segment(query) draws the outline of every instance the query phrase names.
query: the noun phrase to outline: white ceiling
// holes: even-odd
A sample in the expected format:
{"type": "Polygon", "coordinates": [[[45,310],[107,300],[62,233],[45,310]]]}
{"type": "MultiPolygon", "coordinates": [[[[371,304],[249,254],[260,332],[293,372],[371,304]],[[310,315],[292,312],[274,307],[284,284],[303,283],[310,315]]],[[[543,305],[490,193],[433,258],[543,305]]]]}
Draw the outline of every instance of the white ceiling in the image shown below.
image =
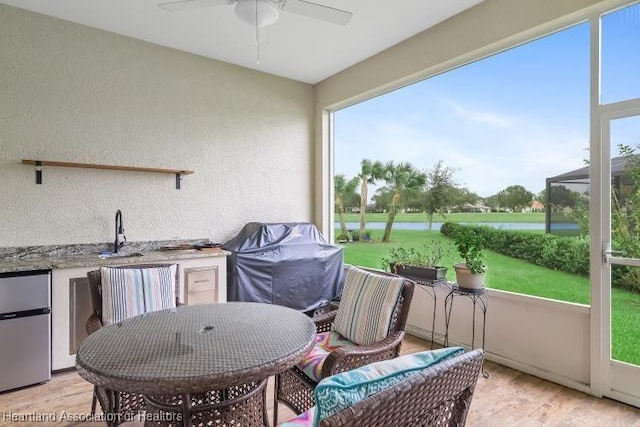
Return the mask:
{"type": "Polygon", "coordinates": [[[2,3],[177,49],[304,82],[314,84],[334,74],[479,3],[484,0],[312,0],[323,5],[352,12],[354,16],[345,27],[282,11],[278,21],[268,28],[269,42],[260,46],[260,64],[256,62],[257,54],[251,27],[237,18],[232,5],[227,5],[171,12],[160,9],[157,5],[170,0],[0,0],[2,3]]]}

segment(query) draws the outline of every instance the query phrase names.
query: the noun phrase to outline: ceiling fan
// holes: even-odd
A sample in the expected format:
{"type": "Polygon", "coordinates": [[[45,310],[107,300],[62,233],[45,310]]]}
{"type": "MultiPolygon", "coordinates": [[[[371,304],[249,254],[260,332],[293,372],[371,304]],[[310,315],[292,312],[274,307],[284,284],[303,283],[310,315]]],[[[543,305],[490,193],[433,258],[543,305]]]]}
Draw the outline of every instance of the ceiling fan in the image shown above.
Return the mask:
{"type": "Polygon", "coordinates": [[[161,9],[171,12],[195,8],[235,4],[235,12],[237,17],[243,21],[257,28],[273,25],[279,18],[279,10],[339,25],[346,25],[352,17],[352,13],[338,9],[303,0],[182,0],[158,4],[161,9]]]}

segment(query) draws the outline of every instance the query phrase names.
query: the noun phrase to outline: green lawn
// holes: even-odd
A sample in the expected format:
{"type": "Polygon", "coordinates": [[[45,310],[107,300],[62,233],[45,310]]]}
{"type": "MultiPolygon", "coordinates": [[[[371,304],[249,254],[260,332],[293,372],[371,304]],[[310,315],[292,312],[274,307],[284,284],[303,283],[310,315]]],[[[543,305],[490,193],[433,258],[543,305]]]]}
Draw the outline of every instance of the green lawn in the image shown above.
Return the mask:
{"type": "MultiPolygon", "coordinates": [[[[488,270],[485,283],[490,288],[574,303],[590,304],[590,294],[589,279],[541,267],[489,251],[485,251],[488,270]]],[[[372,242],[359,242],[343,244],[345,263],[382,268],[381,259],[387,255],[389,248],[401,246],[408,247],[417,247],[428,241],[437,240],[449,247],[451,252],[440,264],[449,268],[447,278],[451,281],[456,280],[452,265],[460,261],[452,240],[435,231],[398,230],[394,229],[391,236],[391,242],[387,243],[380,242],[384,230],[372,230],[372,242]]],[[[613,319],[613,351],[615,359],[640,365],[640,354],[637,350],[637,344],[640,340],[640,295],[619,289],[613,289],[612,295],[613,319]]]]}
{"type": "Polygon", "coordinates": [[[640,341],[640,294],[634,294],[624,290],[618,289],[612,289],[612,325],[613,331],[612,338],[613,358],[617,360],[640,365],[640,352],[637,345],[640,341]]]}
{"type": "MultiPolygon", "coordinates": [[[[497,223],[501,222],[508,223],[545,223],[545,213],[529,212],[531,213],[507,213],[503,212],[497,213],[468,213],[456,213],[446,214],[444,218],[440,215],[434,215],[433,222],[484,222],[497,223]]],[[[395,222],[418,222],[427,223],[427,218],[425,213],[401,213],[396,216],[395,222]]],[[[386,222],[388,216],[384,213],[366,213],[366,222],[386,222]]],[[[359,222],[360,218],[358,213],[344,213],[345,222],[359,222]]],[[[336,221],[338,220],[336,214],[336,221]]]]}
{"type": "MultiPolygon", "coordinates": [[[[485,282],[487,287],[553,299],[584,304],[589,304],[589,280],[585,277],[580,277],[537,266],[524,261],[515,259],[486,250],[486,262],[489,267],[485,282]]],[[[345,262],[351,264],[382,268],[381,259],[387,255],[389,248],[398,246],[411,247],[417,247],[428,241],[439,241],[450,248],[450,255],[442,260],[442,265],[448,267],[447,278],[451,281],[455,281],[455,274],[452,265],[460,261],[452,240],[442,235],[439,231],[405,230],[393,230],[391,236],[391,242],[387,243],[380,242],[384,230],[372,230],[372,243],[351,243],[343,245],[345,262]]]]}

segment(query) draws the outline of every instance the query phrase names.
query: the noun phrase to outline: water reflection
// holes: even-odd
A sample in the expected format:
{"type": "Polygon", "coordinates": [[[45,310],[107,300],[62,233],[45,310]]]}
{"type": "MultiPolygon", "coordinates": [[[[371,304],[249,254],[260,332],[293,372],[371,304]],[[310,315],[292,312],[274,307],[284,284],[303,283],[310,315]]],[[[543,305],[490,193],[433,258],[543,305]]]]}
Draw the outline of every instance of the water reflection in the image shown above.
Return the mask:
{"type": "MultiPolygon", "coordinates": [[[[487,226],[500,229],[513,230],[545,230],[545,223],[499,223],[477,222],[459,222],[459,224],[468,225],[487,226]]],[[[427,224],[418,222],[394,222],[393,229],[402,230],[428,230],[427,224]]],[[[366,222],[366,229],[373,230],[384,230],[386,223],[382,222],[366,222]]],[[[554,229],[576,229],[579,227],[575,224],[568,223],[566,224],[554,224],[554,229]]],[[[359,222],[347,222],[346,227],[350,230],[359,230],[360,226],[359,222]]],[[[434,222],[432,225],[432,231],[438,231],[442,225],[442,222],[434,222]]],[[[336,222],[334,227],[339,228],[340,223],[336,222]]]]}

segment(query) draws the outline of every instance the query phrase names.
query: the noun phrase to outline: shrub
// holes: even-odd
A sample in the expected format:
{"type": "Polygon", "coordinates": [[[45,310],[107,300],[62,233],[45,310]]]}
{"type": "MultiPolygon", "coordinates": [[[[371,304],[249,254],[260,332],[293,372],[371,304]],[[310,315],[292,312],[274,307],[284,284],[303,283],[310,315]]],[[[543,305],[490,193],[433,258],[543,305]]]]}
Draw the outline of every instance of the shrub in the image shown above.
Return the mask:
{"type": "Polygon", "coordinates": [[[589,276],[589,240],[583,237],[568,237],[543,234],[524,233],[492,228],[487,226],[466,226],[455,223],[447,222],[441,226],[441,233],[450,238],[455,239],[463,230],[470,229],[484,238],[486,248],[510,257],[522,259],[537,265],[556,270],[583,276],[589,276]]]}

